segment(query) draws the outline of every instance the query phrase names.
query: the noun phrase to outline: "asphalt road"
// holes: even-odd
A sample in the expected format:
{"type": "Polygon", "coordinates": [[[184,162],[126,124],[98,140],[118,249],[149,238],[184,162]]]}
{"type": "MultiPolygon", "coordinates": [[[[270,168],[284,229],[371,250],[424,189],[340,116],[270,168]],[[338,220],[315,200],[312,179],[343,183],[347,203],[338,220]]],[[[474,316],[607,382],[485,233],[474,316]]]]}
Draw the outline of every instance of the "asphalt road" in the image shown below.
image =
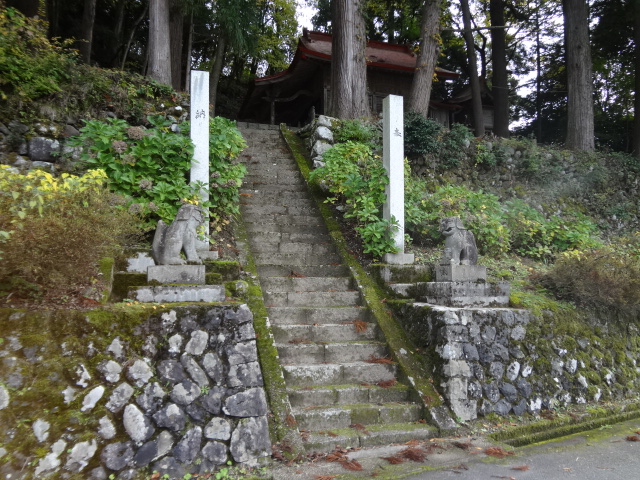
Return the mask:
{"type": "Polygon", "coordinates": [[[411,480],[438,480],[442,479],[473,480],[495,479],[518,480],[548,480],[576,478],[582,480],[633,480],[640,479],[640,441],[628,441],[627,436],[640,436],[640,419],[611,426],[607,426],[595,431],[586,432],[557,440],[514,450],[515,455],[507,457],[501,460],[490,457],[478,458],[457,465],[406,477],[411,480]]]}

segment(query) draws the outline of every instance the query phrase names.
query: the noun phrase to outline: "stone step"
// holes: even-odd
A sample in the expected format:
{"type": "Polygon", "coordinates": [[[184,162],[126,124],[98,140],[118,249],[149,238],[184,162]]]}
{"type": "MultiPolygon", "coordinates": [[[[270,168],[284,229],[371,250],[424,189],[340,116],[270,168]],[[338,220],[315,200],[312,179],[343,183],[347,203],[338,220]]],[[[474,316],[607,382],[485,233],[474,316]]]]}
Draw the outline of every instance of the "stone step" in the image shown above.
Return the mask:
{"type": "Polygon", "coordinates": [[[315,216],[319,215],[317,207],[314,205],[307,206],[289,205],[268,203],[260,204],[253,204],[251,205],[240,202],[243,215],[256,215],[263,216],[280,215],[307,216],[311,215],[315,216]]]}
{"type": "Polygon", "coordinates": [[[325,292],[320,291],[298,292],[273,292],[263,291],[265,305],[274,306],[292,307],[297,306],[335,307],[342,306],[354,306],[359,305],[361,300],[359,291],[347,291],[325,292]]]}
{"type": "Polygon", "coordinates": [[[351,425],[360,424],[365,430],[370,425],[379,425],[414,422],[422,418],[422,407],[416,404],[402,403],[389,403],[380,405],[362,404],[340,406],[339,408],[322,406],[301,407],[293,408],[292,412],[297,422],[298,428],[314,431],[347,428],[351,425]]]}
{"type": "Polygon", "coordinates": [[[349,268],[343,265],[259,265],[257,267],[259,276],[264,277],[306,276],[311,277],[336,277],[349,275],[349,268]]]}
{"type": "Polygon", "coordinates": [[[240,204],[249,206],[254,205],[279,205],[312,208],[316,208],[316,204],[309,196],[306,192],[283,192],[279,193],[244,193],[240,195],[240,204]]]}
{"type": "Polygon", "coordinates": [[[288,386],[307,386],[357,384],[362,383],[375,384],[379,382],[388,381],[396,378],[397,370],[397,365],[378,364],[363,362],[353,362],[351,363],[336,364],[308,365],[283,365],[284,378],[288,386]]]}
{"type": "Polygon", "coordinates": [[[311,254],[307,255],[276,253],[258,253],[254,255],[254,260],[257,265],[270,265],[294,267],[321,265],[340,265],[341,261],[341,257],[337,254],[331,254],[319,255],[311,254]]]}
{"type": "Polygon", "coordinates": [[[304,184],[293,184],[273,185],[269,185],[262,181],[249,182],[245,181],[239,190],[240,193],[265,193],[270,194],[281,192],[301,192],[308,193],[308,187],[304,184]]]}
{"type": "Polygon", "coordinates": [[[307,364],[330,363],[348,363],[356,361],[365,361],[372,357],[382,358],[388,356],[388,350],[384,343],[370,341],[372,342],[346,342],[322,344],[313,343],[307,344],[277,344],[279,355],[283,364],[307,364]]]}
{"type": "Polygon", "coordinates": [[[300,278],[294,277],[267,277],[260,280],[263,291],[274,292],[304,292],[335,291],[345,291],[353,289],[353,281],[347,277],[304,277],[300,278]]]}
{"type": "Polygon", "coordinates": [[[328,234],[319,232],[315,233],[291,233],[269,232],[253,232],[249,238],[249,242],[251,245],[264,244],[285,244],[289,243],[300,244],[304,243],[315,244],[332,244],[331,238],[328,234]]]}
{"type": "Polygon", "coordinates": [[[257,175],[249,174],[244,176],[243,185],[250,185],[254,184],[279,186],[284,185],[304,185],[303,177],[299,174],[291,174],[280,173],[268,175],[269,174],[257,175]]]}
{"type": "Polygon", "coordinates": [[[273,333],[277,344],[297,343],[324,342],[344,342],[368,340],[373,340],[377,339],[378,331],[376,324],[365,322],[360,332],[352,322],[342,324],[313,324],[309,325],[299,324],[276,324],[272,325],[273,333]]]}
{"type": "Polygon", "coordinates": [[[284,178],[289,177],[299,179],[302,181],[302,176],[296,164],[285,159],[275,160],[264,160],[255,156],[253,156],[251,161],[247,163],[248,167],[245,178],[249,178],[253,176],[261,178],[271,178],[276,179],[280,177],[284,178]]]}
{"type": "Polygon", "coordinates": [[[277,214],[264,215],[247,212],[243,212],[243,219],[245,223],[269,224],[276,225],[289,225],[312,226],[325,226],[323,218],[317,215],[299,215],[277,214]]]}
{"type": "Polygon", "coordinates": [[[325,225],[290,225],[254,223],[245,223],[245,227],[250,237],[255,233],[271,233],[280,234],[284,233],[291,234],[304,234],[329,235],[325,225]]]}
{"type": "Polygon", "coordinates": [[[319,243],[308,243],[286,242],[282,243],[262,242],[250,241],[251,249],[255,254],[274,253],[304,255],[317,255],[321,256],[326,255],[335,255],[337,252],[335,247],[329,242],[319,243]]]}
{"type": "Polygon", "coordinates": [[[345,324],[348,322],[352,324],[356,321],[363,322],[367,322],[369,317],[368,309],[360,307],[333,307],[329,308],[307,307],[268,307],[267,309],[269,318],[272,324],[277,325],[308,324],[345,324]]]}
{"type": "Polygon", "coordinates": [[[304,444],[307,452],[332,452],[338,445],[342,448],[359,448],[372,447],[395,444],[403,444],[413,440],[428,440],[439,436],[437,428],[421,423],[413,422],[411,423],[403,423],[380,425],[370,425],[363,431],[352,428],[342,429],[334,429],[327,431],[308,432],[304,437],[304,444]]]}
{"type": "Polygon", "coordinates": [[[374,404],[396,402],[406,402],[409,396],[409,388],[405,385],[398,384],[388,388],[383,388],[376,385],[350,385],[307,387],[296,387],[287,389],[291,406],[300,408],[312,406],[327,405],[368,404],[374,404]]]}

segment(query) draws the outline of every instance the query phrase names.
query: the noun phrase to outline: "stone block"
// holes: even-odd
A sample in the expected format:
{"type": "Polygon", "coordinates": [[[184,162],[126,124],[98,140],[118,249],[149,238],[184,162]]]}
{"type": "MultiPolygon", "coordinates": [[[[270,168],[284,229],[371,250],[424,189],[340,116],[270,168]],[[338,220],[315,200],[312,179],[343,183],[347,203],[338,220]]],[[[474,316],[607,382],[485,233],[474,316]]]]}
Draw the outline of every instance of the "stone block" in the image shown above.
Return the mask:
{"type": "Polygon", "coordinates": [[[444,265],[436,265],[435,270],[436,282],[471,282],[486,281],[486,267],[479,265],[461,265],[448,264],[444,265]]]}
{"type": "Polygon", "coordinates": [[[431,304],[448,306],[449,307],[484,307],[488,306],[497,307],[509,305],[510,284],[507,282],[500,282],[496,283],[461,281],[447,281],[445,282],[427,282],[417,283],[415,289],[415,295],[420,300],[431,304]]]}
{"type": "Polygon", "coordinates": [[[388,264],[397,265],[405,265],[414,263],[414,254],[404,253],[386,253],[383,258],[383,261],[388,264]]]}
{"type": "Polygon", "coordinates": [[[147,278],[149,282],[156,281],[162,284],[176,284],[201,285],[205,285],[205,269],[204,265],[157,265],[153,266],[149,266],[147,270],[147,278]]]}
{"type": "Polygon", "coordinates": [[[170,286],[140,287],[129,291],[129,297],[143,303],[151,302],[161,303],[182,302],[220,302],[226,299],[224,287],[220,285],[194,285],[192,286],[170,286]]]}

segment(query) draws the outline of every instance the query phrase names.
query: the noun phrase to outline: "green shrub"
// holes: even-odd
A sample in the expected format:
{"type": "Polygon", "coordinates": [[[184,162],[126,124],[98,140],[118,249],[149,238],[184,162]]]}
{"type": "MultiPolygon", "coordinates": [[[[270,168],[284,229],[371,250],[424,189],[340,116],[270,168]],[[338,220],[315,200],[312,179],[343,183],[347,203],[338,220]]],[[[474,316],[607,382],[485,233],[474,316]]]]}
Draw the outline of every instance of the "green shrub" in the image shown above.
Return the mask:
{"type": "Polygon", "coordinates": [[[385,199],[385,187],[388,183],[388,178],[380,158],[372,154],[371,148],[365,144],[348,141],[337,144],[326,152],[323,157],[324,166],[313,171],[310,176],[311,180],[324,186],[333,196],[326,200],[330,203],[344,203],[346,207],[345,217],[354,219],[356,223],[355,229],[363,240],[363,249],[365,253],[370,253],[376,257],[380,257],[384,254],[394,252],[395,248],[390,232],[394,224],[381,218],[382,206],[385,199]]]}
{"type": "Polygon", "coordinates": [[[405,116],[405,135],[404,144],[407,155],[411,157],[427,155],[435,159],[439,169],[444,170],[454,168],[460,165],[466,157],[466,149],[469,145],[473,135],[467,127],[456,123],[449,129],[435,121],[415,112],[408,112],[405,116]]]}
{"type": "Polygon", "coordinates": [[[118,207],[122,200],[106,189],[107,179],[102,170],[91,170],[81,177],[63,174],[59,179],[44,171],[34,170],[25,175],[14,173],[7,166],[0,166],[0,283],[4,292],[0,294],[39,296],[67,290],[77,284],[90,286],[97,272],[98,261],[104,256],[114,254],[120,245],[138,232],[140,219],[129,211],[118,207]]]}
{"type": "Polygon", "coordinates": [[[582,249],[594,247],[600,244],[596,237],[597,227],[588,217],[577,212],[569,212],[562,215],[555,215],[549,220],[541,213],[521,200],[515,199],[505,203],[506,211],[505,216],[506,224],[511,233],[512,250],[521,255],[542,260],[550,260],[556,253],[574,249],[582,249]]]}
{"type": "Polygon", "coordinates": [[[438,230],[440,221],[443,217],[456,216],[460,217],[465,227],[474,233],[479,251],[484,254],[493,255],[499,255],[507,252],[510,244],[509,230],[502,224],[503,218],[503,210],[497,196],[479,191],[475,192],[463,186],[449,185],[438,187],[434,193],[421,200],[421,208],[424,212],[423,223],[419,225],[413,225],[414,229],[429,238],[435,243],[441,242],[442,238],[438,230]]]}
{"type": "Polygon", "coordinates": [[[439,123],[420,114],[415,112],[407,112],[404,117],[404,140],[405,152],[409,155],[415,155],[438,154],[441,147],[439,138],[440,134],[444,127],[439,123]]]}
{"type": "MultiPolygon", "coordinates": [[[[168,222],[172,221],[180,205],[180,200],[194,197],[196,191],[188,185],[186,176],[190,170],[193,146],[189,138],[183,135],[171,133],[162,128],[145,129],[141,127],[132,127],[122,119],[109,119],[105,122],[95,120],[89,121],[80,130],[80,135],[69,140],[69,146],[81,146],[83,150],[81,160],[87,168],[100,168],[105,171],[110,181],[110,186],[115,192],[128,198],[130,206],[145,215],[149,220],[147,227],[153,228],[158,218],[168,222]]],[[[149,117],[151,121],[163,126],[160,120],[149,117]]]]}
{"type": "Polygon", "coordinates": [[[16,94],[23,100],[30,100],[61,91],[64,85],[70,79],[70,72],[76,60],[76,55],[69,47],[69,43],[60,44],[48,40],[46,34],[47,30],[45,22],[36,18],[27,18],[14,8],[0,9],[0,70],[2,74],[0,78],[0,98],[7,98],[7,94],[16,94]]]}
{"type": "Polygon", "coordinates": [[[222,117],[214,117],[210,122],[209,140],[210,158],[210,173],[211,171],[209,198],[211,205],[210,213],[213,229],[220,231],[221,227],[220,223],[227,221],[228,217],[239,215],[239,189],[246,172],[246,167],[236,161],[240,153],[247,145],[234,122],[222,117]]]}
{"type": "MultiPolygon", "coordinates": [[[[130,207],[142,213],[147,219],[146,227],[154,228],[158,218],[171,223],[182,201],[198,202],[201,185],[189,185],[188,180],[193,154],[193,144],[188,136],[169,132],[171,122],[160,116],[151,117],[147,119],[155,128],[132,127],[122,119],[110,119],[106,121],[88,121],[78,137],[70,139],[69,145],[83,147],[81,159],[88,168],[102,168],[107,174],[112,189],[127,198],[130,207]]],[[[244,166],[232,163],[244,146],[244,141],[233,123],[228,120],[213,118],[210,127],[211,181],[209,191],[210,199],[201,206],[208,207],[211,216],[217,224],[238,212],[238,190],[246,170],[244,166]]]]}
{"type": "Polygon", "coordinates": [[[333,126],[334,138],[336,142],[345,142],[350,141],[372,145],[380,141],[380,132],[376,125],[364,121],[364,120],[353,119],[351,120],[339,120],[335,121],[333,126]]]}
{"type": "Polygon", "coordinates": [[[590,249],[569,251],[559,256],[551,269],[542,279],[543,285],[553,292],[560,298],[570,300],[582,305],[598,308],[610,308],[613,312],[637,307],[640,303],[640,236],[636,233],[631,237],[619,239],[611,245],[590,249]]]}

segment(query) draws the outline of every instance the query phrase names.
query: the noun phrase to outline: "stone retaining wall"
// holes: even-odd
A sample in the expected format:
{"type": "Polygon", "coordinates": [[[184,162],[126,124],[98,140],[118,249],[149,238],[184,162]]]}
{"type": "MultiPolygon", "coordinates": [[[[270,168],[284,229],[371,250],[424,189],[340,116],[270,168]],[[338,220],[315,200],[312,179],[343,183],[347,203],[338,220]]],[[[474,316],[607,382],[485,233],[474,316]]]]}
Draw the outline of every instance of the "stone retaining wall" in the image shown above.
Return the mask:
{"type": "Polygon", "coordinates": [[[638,365],[640,336],[636,324],[630,323],[621,329],[590,324],[585,319],[567,326],[559,313],[540,318],[524,310],[501,308],[456,308],[417,303],[403,305],[399,316],[405,328],[423,354],[428,355],[434,368],[434,379],[457,417],[464,422],[493,413],[503,416],[510,414],[536,413],[543,409],[572,404],[595,403],[602,399],[623,398],[636,393],[640,387],[638,365]],[[582,331],[576,335],[575,326],[583,321],[582,331]]]}
{"type": "MultiPolygon", "coordinates": [[[[143,472],[156,471],[171,478],[181,478],[187,473],[205,473],[230,460],[251,465],[257,464],[272,452],[267,419],[268,408],[257,354],[252,314],[246,305],[211,307],[177,307],[151,317],[136,328],[135,334],[145,341],[141,351],[131,349],[131,340],[115,335],[104,351],[97,351],[91,342],[80,348],[70,346],[73,340],[60,344],[61,355],[79,359],[68,378],[52,378],[66,406],[52,408],[43,401],[43,405],[34,405],[29,422],[39,450],[48,452],[39,457],[27,456],[20,460],[33,467],[19,473],[7,458],[18,454],[9,450],[19,427],[15,422],[24,420],[16,412],[23,407],[20,391],[31,382],[26,373],[30,368],[47,368],[41,362],[51,359],[37,348],[23,348],[19,329],[7,337],[0,352],[4,365],[0,378],[0,412],[6,434],[0,436],[0,453],[1,475],[6,478],[59,477],[62,472],[82,473],[83,478],[106,479],[113,473],[119,478],[135,478],[143,472]],[[56,409],[78,408],[72,418],[81,418],[95,429],[79,433],[78,425],[71,425],[60,435],[60,427],[54,428],[56,409]],[[91,359],[102,358],[97,364],[91,359]]],[[[24,314],[16,311],[14,321],[24,314]]]]}

